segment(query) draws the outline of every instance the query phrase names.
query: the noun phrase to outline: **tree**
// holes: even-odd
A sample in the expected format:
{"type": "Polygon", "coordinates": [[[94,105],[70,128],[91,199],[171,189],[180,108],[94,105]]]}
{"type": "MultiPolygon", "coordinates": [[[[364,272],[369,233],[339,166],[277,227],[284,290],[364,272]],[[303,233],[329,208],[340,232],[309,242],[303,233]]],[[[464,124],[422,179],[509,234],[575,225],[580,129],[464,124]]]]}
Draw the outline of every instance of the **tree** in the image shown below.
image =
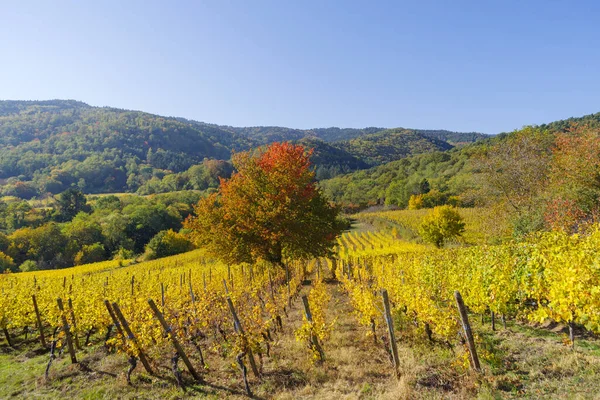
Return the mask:
{"type": "Polygon", "coordinates": [[[191,241],[185,236],[172,230],[163,230],[154,236],[146,246],[146,253],[145,258],[149,260],[168,256],[178,254],[192,250],[194,247],[191,241]]]}
{"type": "Polygon", "coordinates": [[[443,246],[446,241],[452,238],[460,237],[464,231],[465,224],[457,210],[448,205],[434,207],[432,211],[424,217],[419,229],[419,233],[425,241],[432,243],[439,248],[443,246]]]}
{"type": "Polygon", "coordinates": [[[233,155],[233,163],[237,171],[228,180],[222,179],[218,192],[200,200],[195,209],[196,216],[186,219],[185,227],[190,229],[197,244],[206,247],[210,253],[226,262],[235,263],[262,260],[281,266],[285,259],[325,256],[330,254],[335,239],[342,231],[342,225],[338,219],[338,209],[330,204],[317,187],[309,159],[311,154],[301,146],[288,143],[274,143],[260,153],[241,153],[233,155]]]}
{"type": "Polygon", "coordinates": [[[87,203],[85,195],[78,188],[69,188],[58,196],[57,206],[58,208],[58,217],[59,221],[69,221],[75,217],[80,212],[84,212],[88,213],[91,211],[91,207],[87,203]]]}
{"type": "Polygon", "coordinates": [[[505,214],[511,220],[515,234],[523,234],[543,228],[544,224],[543,218],[544,196],[547,184],[547,178],[550,166],[552,149],[554,138],[549,132],[538,128],[528,127],[502,138],[494,145],[486,148],[476,161],[475,169],[481,171],[481,182],[483,189],[482,198],[488,201],[499,199],[505,214]]]}
{"type": "Polygon", "coordinates": [[[1,232],[0,233],[0,252],[6,252],[8,249],[10,245],[10,241],[6,235],[1,232]]]}
{"type": "Polygon", "coordinates": [[[19,270],[22,272],[27,272],[34,271],[38,270],[38,265],[35,261],[31,260],[26,260],[19,266],[19,270]]]}
{"type": "Polygon", "coordinates": [[[106,259],[106,252],[104,246],[100,243],[94,243],[94,244],[82,246],[81,250],[75,255],[74,262],[75,265],[79,265],[93,263],[102,261],[106,259]]]}
{"type": "Polygon", "coordinates": [[[4,253],[0,251],[0,273],[6,271],[6,270],[13,271],[14,271],[15,267],[15,264],[12,258],[4,253]]]}
{"type": "Polygon", "coordinates": [[[548,203],[545,213],[545,219],[550,228],[571,233],[582,231],[600,218],[600,133],[597,129],[593,129],[583,126],[574,126],[566,132],[556,135],[555,145],[548,179],[547,192],[548,203]]]}
{"type": "Polygon", "coordinates": [[[72,219],[73,220],[64,226],[63,231],[69,240],[75,244],[78,248],[85,245],[90,245],[95,243],[104,242],[101,225],[88,214],[81,212],[72,219]]]}

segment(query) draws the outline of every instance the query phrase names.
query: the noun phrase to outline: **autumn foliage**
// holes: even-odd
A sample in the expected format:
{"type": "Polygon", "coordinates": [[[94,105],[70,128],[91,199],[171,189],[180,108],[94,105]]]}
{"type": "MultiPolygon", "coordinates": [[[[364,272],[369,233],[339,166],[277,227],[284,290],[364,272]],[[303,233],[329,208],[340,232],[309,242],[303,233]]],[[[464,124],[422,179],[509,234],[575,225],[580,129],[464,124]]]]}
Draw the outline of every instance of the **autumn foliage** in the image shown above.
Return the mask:
{"type": "Polygon", "coordinates": [[[567,132],[559,134],[556,138],[548,184],[549,198],[545,219],[550,228],[567,232],[579,232],[598,220],[600,200],[600,135],[598,131],[584,126],[574,126],[567,132]]]}
{"type": "Polygon", "coordinates": [[[247,152],[234,155],[233,162],[237,172],[228,180],[221,180],[218,192],[200,201],[195,208],[197,216],[186,220],[186,227],[192,230],[192,234],[198,245],[206,247],[213,255],[227,262],[235,263],[262,260],[281,265],[286,258],[305,258],[328,255],[338,234],[342,228],[337,219],[338,210],[325,199],[317,187],[309,159],[312,153],[301,146],[288,143],[274,143],[265,150],[255,153],[247,152]]]}

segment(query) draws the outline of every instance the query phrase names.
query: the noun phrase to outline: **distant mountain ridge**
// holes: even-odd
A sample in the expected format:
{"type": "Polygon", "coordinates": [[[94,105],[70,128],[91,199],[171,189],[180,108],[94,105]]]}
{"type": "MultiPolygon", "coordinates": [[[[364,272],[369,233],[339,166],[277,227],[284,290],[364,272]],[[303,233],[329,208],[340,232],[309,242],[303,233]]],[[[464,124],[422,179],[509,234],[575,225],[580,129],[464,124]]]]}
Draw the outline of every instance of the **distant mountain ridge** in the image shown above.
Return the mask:
{"type": "Polygon", "coordinates": [[[293,141],[315,148],[313,159],[319,180],[425,152],[448,150],[457,144],[479,140],[487,135],[475,133],[405,129],[363,128],[318,128],[305,130],[280,127],[232,127],[109,107],[95,107],[76,100],[18,101],[0,101],[0,183],[0,194],[29,197],[46,193],[57,193],[75,184],[90,193],[135,191],[151,180],[161,180],[169,174],[182,174],[194,165],[202,164],[205,159],[228,160],[233,152],[244,151],[276,141],[293,141]]]}

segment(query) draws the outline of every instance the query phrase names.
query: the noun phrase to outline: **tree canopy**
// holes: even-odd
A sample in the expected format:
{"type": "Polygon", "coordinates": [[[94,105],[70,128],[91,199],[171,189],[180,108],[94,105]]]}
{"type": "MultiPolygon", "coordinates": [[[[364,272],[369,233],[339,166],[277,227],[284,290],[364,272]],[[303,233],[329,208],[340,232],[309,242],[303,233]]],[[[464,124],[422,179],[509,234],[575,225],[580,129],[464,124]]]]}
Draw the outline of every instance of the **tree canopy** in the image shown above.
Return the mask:
{"type": "Polygon", "coordinates": [[[305,258],[329,255],[336,238],[344,227],[338,219],[338,209],[329,203],[317,187],[309,159],[312,154],[302,146],[286,143],[274,143],[265,150],[257,153],[248,152],[236,154],[232,159],[237,171],[229,180],[222,180],[218,191],[199,202],[195,209],[196,217],[189,218],[185,224],[199,245],[206,246],[214,256],[230,263],[251,262],[262,260],[281,265],[286,258],[305,258]]]}

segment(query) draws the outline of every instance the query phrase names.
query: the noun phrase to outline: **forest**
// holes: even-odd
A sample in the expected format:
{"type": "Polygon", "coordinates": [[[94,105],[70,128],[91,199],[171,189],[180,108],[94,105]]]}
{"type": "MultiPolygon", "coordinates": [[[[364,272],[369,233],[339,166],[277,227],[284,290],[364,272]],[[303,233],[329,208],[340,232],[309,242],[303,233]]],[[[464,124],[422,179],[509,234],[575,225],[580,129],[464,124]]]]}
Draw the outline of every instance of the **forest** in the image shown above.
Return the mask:
{"type": "Polygon", "coordinates": [[[0,101],[0,194],[25,199],[38,198],[59,193],[75,185],[86,194],[126,192],[144,194],[185,189],[203,190],[207,187],[216,187],[214,173],[226,176],[228,170],[224,163],[230,160],[232,152],[244,151],[277,141],[307,141],[308,146],[318,148],[313,162],[320,177],[329,177],[369,167],[377,163],[401,158],[414,154],[453,147],[450,143],[475,141],[485,136],[480,134],[437,131],[399,130],[392,146],[385,142],[389,132],[381,135],[382,128],[350,129],[331,128],[308,130],[299,130],[277,127],[238,128],[214,125],[177,118],[159,116],[141,112],[89,106],[81,102],[66,100],[46,101],[0,101]],[[203,176],[207,173],[194,166],[216,164],[221,171],[211,171],[213,178],[203,176]],[[372,153],[385,148],[385,154],[380,157],[372,153]]]}

